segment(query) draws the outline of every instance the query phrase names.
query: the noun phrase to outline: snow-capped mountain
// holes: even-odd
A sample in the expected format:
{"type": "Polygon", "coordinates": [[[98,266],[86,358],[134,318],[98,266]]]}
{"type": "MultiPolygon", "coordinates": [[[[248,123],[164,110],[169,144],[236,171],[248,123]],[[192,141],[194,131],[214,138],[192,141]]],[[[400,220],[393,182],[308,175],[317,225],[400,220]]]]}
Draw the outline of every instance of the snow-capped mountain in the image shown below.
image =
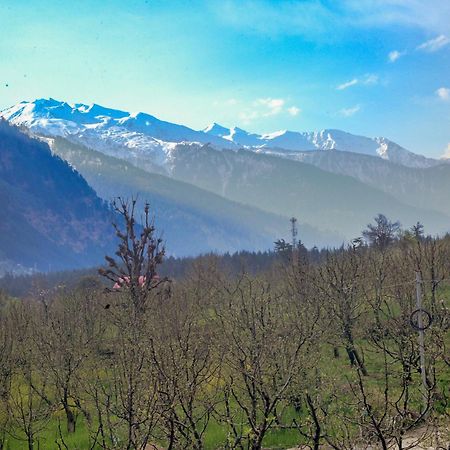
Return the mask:
{"type": "Polygon", "coordinates": [[[374,138],[358,136],[339,130],[330,129],[312,132],[300,132],[285,130],[267,134],[250,133],[237,127],[227,128],[215,123],[202,130],[197,131],[185,126],[164,121],[145,113],[132,113],[108,108],[98,105],[70,104],[52,99],[41,99],[31,102],[22,102],[0,112],[0,116],[16,125],[25,126],[33,133],[50,137],[61,136],[116,157],[125,159],[135,164],[154,171],[156,166],[164,170],[170,170],[171,155],[177,143],[193,143],[208,144],[217,149],[238,149],[243,147],[261,153],[281,154],[285,152],[308,152],[316,150],[344,151],[379,157],[405,166],[422,168],[435,166],[441,162],[411,152],[384,137],[374,138]]]}
{"type": "MultiPolygon", "coordinates": [[[[350,239],[357,235],[375,214],[382,212],[408,225],[422,220],[432,234],[447,231],[449,209],[443,206],[449,194],[447,181],[450,168],[449,164],[412,153],[385,138],[369,138],[335,130],[312,132],[283,131],[260,135],[237,128],[227,128],[216,123],[200,131],[161,120],[144,113],[133,114],[96,105],[74,104],[43,99],[32,102],[23,102],[0,113],[8,121],[28,129],[30,133],[46,140],[54,152],[90,177],[90,184],[107,197],[121,194],[117,180],[126,173],[127,192],[143,192],[154,195],[156,180],[160,180],[164,195],[169,195],[177,214],[180,208],[174,206],[188,192],[187,205],[194,203],[198,206],[198,216],[204,216],[210,203],[224,206],[217,197],[240,204],[240,211],[227,216],[243,217],[245,208],[251,206],[259,210],[286,219],[294,215],[320,233],[324,232],[350,239]],[[63,148],[63,142],[84,148],[76,161],[63,148]],[[208,192],[216,194],[216,200],[205,200],[208,192]],[[118,160],[108,165],[105,155],[118,160]],[[142,169],[138,177],[132,166],[142,169]],[[183,189],[175,182],[183,182],[183,189]]],[[[171,210],[165,202],[161,215],[171,210]]],[[[169,231],[173,220],[168,220],[166,227],[169,231]]],[[[161,200],[159,194],[151,200],[161,200]]]]}
{"type": "Polygon", "coordinates": [[[174,145],[181,142],[194,142],[204,144],[209,143],[220,148],[236,147],[233,143],[218,137],[211,136],[201,131],[196,131],[182,125],[162,121],[153,116],[143,113],[130,113],[103,107],[96,104],[91,105],[79,104],[72,105],[52,99],[39,99],[32,102],[22,102],[12,107],[0,112],[0,116],[16,125],[27,127],[32,133],[51,137],[60,136],[85,145],[110,155],[134,161],[147,160],[156,165],[164,166],[174,145]]]}
{"type": "Polygon", "coordinates": [[[244,130],[237,128],[228,129],[215,123],[204,129],[205,132],[216,137],[220,137],[233,142],[239,146],[256,149],[260,152],[275,154],[285,151],[308,152],[315,150],[337,150],[379,157],[405,166],[422,168],[435,166],[441,162],[411,152],[384,137],[370,138],[351,134],[340,130],[328,129],[311,132],[299,132],[284,130],[268,134],[257,135],[249,133],[244,130]]]}

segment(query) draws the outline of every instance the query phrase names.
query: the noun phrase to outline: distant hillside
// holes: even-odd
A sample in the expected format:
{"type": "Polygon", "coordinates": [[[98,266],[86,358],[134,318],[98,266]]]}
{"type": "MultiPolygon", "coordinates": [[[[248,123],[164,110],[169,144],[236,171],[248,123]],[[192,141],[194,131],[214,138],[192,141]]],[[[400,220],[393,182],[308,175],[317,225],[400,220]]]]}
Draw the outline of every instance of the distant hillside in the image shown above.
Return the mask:
{"type": "MultiPolygon", "coordinates": [[[[273,213],[283,215],[293,215],[319,229],[327,229],[343,235],[347,238],[356,237],[376,213],[383,213],[407,226],[411,225],[419,220],[423,222],[431,234],[449,230],[449,218],[441,212],[409,205],[380,189],[367,185],[352,177],[328,172],[312,165],[264,154],[258,154],[246,150],[232,151],[228,150],[216,151],[208,146],[180,145],[172,151],[171,173],[173,177],[219,194],[229,199],[248,204],[273,213]]],[[[376,162],[375,158],[367,157],[376,162]]]]}
{"type": "Polygon", "coordinates": [[[278,151],[273,149],[274,154],[286,158],[310,164],[332,173],[351,176],[366,184],[383,191],[391,195],[402,202],[415,207],[437,211],[448,215],[450,225],[450,203],[448,199],[450,195],[450,164],[443,159],[440,164],[423,169],[406,167],[380,158],[343,151],[335,152],[324,151],[306,152],[292,152],[278,151]]]}
{"type": "MultiPolygon", "coordinates": [[[[119,195],[128,196],[137,194],[141,201],[148,200],[156,217],[156,228],[163,230],[168,252],[179,256],[200,254],[201,252],[216,251],[260,250],[272,248],[274,239],[289,236],[289,216],[282,216],[262,211],[256,208],[231,201],[204,189],[161,175],[142,170],[127,162],[57,137],[52,144],[52,150],[76,168],[96,191],[99,196],[107,200],[119,195]]],[[[300,224],[300,237],[307,246],[319,246],[340,244],[343,238],[333,233],[321,233],[306,224],[300,224]]]]}
{"type": "Polygon", "coordinates": [[[105,252],[111,249],[113,240],[111,225],[112,215],[106,205],[80,175],[64,161],[51,153],[48,145],[24,134],[4,121],[0,121],[0,202],[2,209],[0,224],[0,260],[42,270],[70,268],[96,264],[102,261],[105,252]]]}

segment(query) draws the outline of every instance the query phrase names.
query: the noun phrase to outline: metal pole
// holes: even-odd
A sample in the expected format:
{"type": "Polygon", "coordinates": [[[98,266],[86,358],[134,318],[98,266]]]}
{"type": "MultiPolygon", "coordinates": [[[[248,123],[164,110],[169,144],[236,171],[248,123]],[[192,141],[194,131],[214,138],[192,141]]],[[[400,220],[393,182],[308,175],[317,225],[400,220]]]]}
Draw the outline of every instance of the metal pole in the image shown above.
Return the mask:
{"type": "Polygon", "coordinates": [[[297,236],[298,232],[296,222],[297,224],[297,220],[294,216],[290,219],[291,225],[292,245],[292,263],[294,267],[297,266],[298,260],[297,236]]]}
{"type": "Polygon", "coordinates": [[[416,270],[416,306],[419,311],[418,316],[419,339],[420,365],[422,381],[424,391],[423,395],[424,397],[424,407],[426,407],[428,396],[427,397],[428,388],[426,374],[425,359],[424,336],[423,324],[422,309],[422,281],[420,272],[416,270]]]}

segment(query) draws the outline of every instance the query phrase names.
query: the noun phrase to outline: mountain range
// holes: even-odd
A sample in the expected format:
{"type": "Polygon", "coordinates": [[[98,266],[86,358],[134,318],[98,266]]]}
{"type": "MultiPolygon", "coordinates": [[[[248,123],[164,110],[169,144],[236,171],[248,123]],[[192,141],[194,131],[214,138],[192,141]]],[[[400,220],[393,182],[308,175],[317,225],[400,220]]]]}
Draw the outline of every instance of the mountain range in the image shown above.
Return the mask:
{"type": "MultiPolygon", "coordinates": [[[[274,239],[279,236],[286,237],[288,226],[288,219],[280,215],[230,200],[209,190],[157,173],[149,173],[121,159],[115,158],[57,136],[51,143],[52,151],[65,160],[80,173],[104,200],[108,201],[117,196],[128,198],[137,196],[140,208],[146,200],[150,203],[155,219],[155,225],[158,230],[162,230],[169,254],[180,256],[192,255],[212,251],[223,252],[230,251],[266,249],[272,247],[274,239]]],[[[306,245],[324,246],[330,243],[338,244],[343,238],[337,234],[321,232],[306,224],[300,223],[299,230],[306,245]]]]}
{"type": "Polygon", "coordinates": [[[96,104],[88,105],[80,103],[72,104],[51,99],[37,99],[32,102],[23,102],[1,111],[0,116],[14,124],[25,126],[34,133],[52,136],[63,136],[80,142],[89,147],[107,152],[112,155],[132,160],[150,160],[153,164],[164,166],[170,163],[171,151],[176,143],[189,142],[208,144],[217,149],[233,149],[246,148],[259,152],[289,151],[306,152],[317,150],[338,150],[374,156],[410,167],[428,167],[439,165],[442,161],[418,155],[383,137],[371,138],[355,135],[339,130],[323,130],[315,132],[300,132],[285,130],[263,134],[250,133],[237,127],[227,128],[215,123],[202,130],[194,130],[188,127],[160,120],[154,116],[142,112],[132,113],[104,107],[96,104]]]}
{"type": "Polygon", "coordinates": [[[442,233],[450,230],[450,165],[448,160],[428,158],[410,151],[384,137],[371,138],[331,129],[314,132],[282,131],[264,134],[250,133],[237,127],[229,128],[214,123],[200,131],[165,121],[145,113],[131,113],[98,105],[72,104],[51,99],[41,99],[31,102],[22,102],[0,112],[1,117],[49,145],[53,153],[65,160],[83,177],[101,199],[108,201],[114,196],[139,194],[139,198],[149,200],[154,205],[156,217],[174,254],[181,255],[210,251],[268,248],[276,238],[289,236],[289,218],[294,215],[299,219],[301,239],[309,246],[337,245],[358,235],[375,214],[382,212],[407,226],[422,221],[429,233],[442,233]]]}

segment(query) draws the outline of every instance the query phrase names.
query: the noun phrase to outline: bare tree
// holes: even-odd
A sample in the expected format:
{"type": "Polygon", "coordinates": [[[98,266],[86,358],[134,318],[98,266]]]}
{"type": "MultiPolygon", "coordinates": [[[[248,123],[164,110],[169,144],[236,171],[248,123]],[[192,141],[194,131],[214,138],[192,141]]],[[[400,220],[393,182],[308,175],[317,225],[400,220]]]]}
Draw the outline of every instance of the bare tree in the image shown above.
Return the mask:
{"type": "Polygon", "coordinates": [[[166,299],[157,306],[154,316],[152,339],[152,361],[158,372],[160,405],[163,420],[162,425],[167,442],[167,449],[186,448],[200,450],[204,448],[203,437],[209,423],[214,408],[218,401],[221,358],[210,344],[214,332],[207,307],[203,300],[203,295],[196,296],[195,281],[185,283],[173,292],[170,299],[166,299]]]}
{"type": "Polygon", "coordinates": [[[46,426],[55,407],[50,399],[49,384],[36,355],[32,337],[33,330],[38,326],[35,321],[36,313],[34,305],[27,303],[21,303],[11,307],[11,319],[14,324],[14,340],[16,344],[14,350],[15,368],[11,385],[10,395],[8,401],[8,412],[11,425],[8,430],[9,434],[19,440],[26,442],[28,450],[33,450],[38,442],[38,436],[46,426]]]}
{"type": "Polygon", "coordinates": [[[11,384],[13,373],[13,349],[14,341],[12,333],[14,325],[10,320],[7,309],[8,297],[0,291],[0,449],[3,449],[5,441],[9,418],[8,415],[8,403],[11,393],[11,384]]]}
{"type": "Polygon", "coordinates": [[[109,268],[100,270],[100,274],[113,282],[115,291],[110,293],[110,300],[105,311],[105,318],[109,324],[108,341],[110,352],[108,359],[108,369],[103,373],[97,372],[93,391],[102,435],[108,437],[100,440],[104,448],[137,449],[143,449],[148,443],[158,419],[157,403],[158,381],[154,368],[150,363],[151,353],[149,342],[149,317],[150,299],[154,300],[157,295],[158,287],[164,280],[157,279],[157,267],[163,261],[164,251],[161,238],[155,238],[155,229],[150,219],[149,206],[145,205],[142,229],[137,225],[135,217],[135,200],[129,202],[119,199],[114,205],[116,213],[122,218],[124,231],[119,224],[114,225],[119,242],[116,259],[106,256],[109,268]]]}
{"type": "Polygon", "coordinates": [[[315,287],[326,299],[325,304],[329,317],[333,319],[335,327],[338,332],[338,336],[345,346],[351,365],[356,365],[360,367],[363,374],[368,374],[356,344],[355,333],[358,328],[358,322],[365,310],[362,295],[362,283],[363,269],[360,249],[353,247],[347,249],[342,248],[338,251],[328,253],[326,260],[322,266],[318,268],[315,280],[315,287]]]}
{"type": "Polygon", "coordinates": [[[86,329],[85,302],[86,298],[78,293],[69,294],[60,290],[56,295],[51,298],[39,312],[40,323],[34,333],[37,354],[48,379],[54,387],[52,395],[56,404],[60,404],[64,411],[66,418],[67,433],[74,433],[79,412],[86,411],[82,406],[81,401],[79,381],[86,361],[90,356],[94,335],[86,329]]]}
{"type": "Polygon", "coordinates": [[[230,429],[230,433],[227,448],[248,448],[254,450],[261,449],[264,437],[276,421],[276,411],[278,406],[287,404],[287,391],[298,374],[303,355],[301,351],[307,352],[308,345],[313,335],[311,331],[315,325],[314,317],[300,319],[297,315],[303,309],[296,309],[289,296],[273,291],[267,283],[243,275],[237,282],[224,287],[223,299],[216,307],[216,314],[220,324],[220,330],[218,346],[224,357],[224,366],[222,375],[226,381],[224,391],[225,411],[221,412],[230,429]]]}

